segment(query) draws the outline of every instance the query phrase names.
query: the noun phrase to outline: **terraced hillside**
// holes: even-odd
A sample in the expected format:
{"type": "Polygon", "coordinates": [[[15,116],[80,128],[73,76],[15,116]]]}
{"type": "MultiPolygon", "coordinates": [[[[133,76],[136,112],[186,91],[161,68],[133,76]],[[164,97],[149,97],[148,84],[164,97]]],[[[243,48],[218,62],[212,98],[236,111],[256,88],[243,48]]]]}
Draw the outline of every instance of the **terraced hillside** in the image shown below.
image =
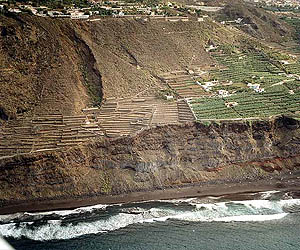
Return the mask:
{"type": "Polygon", "coordinates": [[[213,52],[210,52],[212,56],[223,68],[221,69],[214,69],[204,72],[205,78],[198,74],[193,84],[198,87],[200,86],[206,91],[206,95],[200,94],[198,98],[191,98],[189,103],[197,119],[227,119],[248,118],[258,119],[283,114],[292,114],[299,115],[300,107],[300,64],[299,57],[295,55],[286,53],[266,47],[254,48],[243,46],[227,46],[221,45],[214,48],[213,52]]]}
{"type": "Polygon", "coordinates": [[[161,79],[179,96],[183,98],[187,98],[189,104],[194,114],[198,120],[253,119],[269,118],[275,115],[287,114],[299,116],[300,110],[300,65],[299,56],[288,51],[272,48],[259,43],[255,40],[249,41],[240,40],[236,45],[221,44],[212,46],[209,51],[212,58],[214,58],[217,64],[210,67],[198,67],[194,65],[183,71],[175,71],[161,75],[161,79]]]}
{"type": "Polygon", "coordinates": [[[83,109],[83,115],[70,116],[59,114],[42,115],[33,117],[19,117],[12,122],[6,124],[0,128],[0,159],[15,155],[62,150],[97,140],[100,141],[106,137],[111,138],[133,135],[146,129],[160,125],[177,124],[194,121],[195,119],[188,105],[184,100],[170,101],[159,99],[155,96],[141,96],[132,98],[112,98],[105,101],[101,108],[91,108],[83,109]]]}
{"type": "Polygon", "coordinates": [[[212,120],[215,119],[236,119],[240,118],[247,119],[259,119],[284,114],[292,114],[299,113],[300,101],[300,92],[298,89],[295,94],[291,95],[285,87],[282,87],[282,89],[272,88],[264,93],[258,93],[248,94],[242,93],[223,98],[215,97],[208,100],[200,99],[193,100],[190,104],[194,112],[199,120],[208,119],[212,120]]]}
{"type": "MultiPolygon", "coordinates": [[[[279,48],[271,48],[268,40],[261,42],[233,26],[220,24],[208,16],[202,21],[191,18],[187,21],[170,22],[165,19],[115,19],[109,18],[91,22],[46,19],[23,15],[2,17],[0,60],[1,69],[0,74],[0,119],[2,123],[0,130],[0,146],[1,156],[42,151],[63,149],[106,137],[132,136],[145,129],[162,125],[186,123],[195,120],[263,118],[287,113],[296,114],[299,110],[299,56],[295,53],[291,55],[278,44],[279,48]],[[264,89],[260,94],[255,91],[264,89]]],[[[275,29],[276,42],[282,31],[275,29]]],[[[291,39],[288,31],[283,41],[291,39]]]]}

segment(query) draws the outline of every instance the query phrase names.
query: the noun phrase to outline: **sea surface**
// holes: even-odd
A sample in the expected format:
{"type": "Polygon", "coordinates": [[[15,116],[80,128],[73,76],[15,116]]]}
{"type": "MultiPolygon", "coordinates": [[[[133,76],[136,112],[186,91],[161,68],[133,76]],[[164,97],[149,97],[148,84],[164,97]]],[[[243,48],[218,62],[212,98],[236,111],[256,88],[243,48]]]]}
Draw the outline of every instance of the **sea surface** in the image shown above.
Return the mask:
{"type": "Polygon", "coordinates": [[[37,213],[20,213],[0,216],[0,234],[16,249],[36,250],[51,249],[80,249],[85,250],[108,249],[201,249],[205,250],[222,249],[268,250],[270,249],[283,250],[287,249],[300,250],[300,194],[296,192],[288,192],[268,191],[270,192],[251,193],[227,196],[183,199],[179,200],[163,200],[117,205],[99,205],[69,210],[54,211],[37,213]]]}

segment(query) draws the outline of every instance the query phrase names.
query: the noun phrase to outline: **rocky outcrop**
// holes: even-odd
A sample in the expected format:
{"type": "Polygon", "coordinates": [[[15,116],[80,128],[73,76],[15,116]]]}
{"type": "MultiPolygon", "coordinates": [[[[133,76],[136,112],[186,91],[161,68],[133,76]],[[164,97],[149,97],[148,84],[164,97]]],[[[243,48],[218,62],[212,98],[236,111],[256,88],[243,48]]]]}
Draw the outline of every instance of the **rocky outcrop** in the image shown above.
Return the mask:
{"type": "Polygon", "coordinates": [[[34,200],[43,200],[90,197],[129,193],[139,191],[147,191],[172,187],[179,187],[197,183],[201,183],[206,185],[220,183],[236,183],[267,178],[279,178],[286,173],[300,171],[300,135],[299,122],[291,118],[281,118],[273,121],[237,122],[226,122],[219,124],[213,123],[209,126],[198,123],[193,123],[182,125],[172,125],[153,128],[142,132],[134,137],[126,137],[113,140],[99,140],[86,145],[64,151],[52,153],[38,153],[18,156],[1,160],[0,169],[1,204],[4,206],[11,203],[34,200]]]}

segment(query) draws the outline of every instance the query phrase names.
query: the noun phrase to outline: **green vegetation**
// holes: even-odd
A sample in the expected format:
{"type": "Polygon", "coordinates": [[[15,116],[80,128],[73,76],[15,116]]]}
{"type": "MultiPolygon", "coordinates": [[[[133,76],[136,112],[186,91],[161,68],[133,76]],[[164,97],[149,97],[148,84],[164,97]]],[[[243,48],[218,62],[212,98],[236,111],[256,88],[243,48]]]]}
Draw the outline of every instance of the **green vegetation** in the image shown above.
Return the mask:
{"type": "Polygon", "coordinates": [[[100,91],[102,91],[94,85],[89,82],[88,77],[87,69],[86,67],[82,67],[82,76],[84,81],[83,82],[86,87],[88,94],[91,97],[92,101],[92,106],[96,107],[101,105],[102,98],[101,100],[101,95],[100,91]]]}
{"type": "Polygon", "coordinates": [[[274,5],[272,6],[263,6],[264,9],[268,11],[277,12],[287,12],[300,13],[300,9],[297,9],[292,6],[278,6],[274,5]]]}
{"type": "Polygon", "coordinates": [[[283,86],[274,86],[267,91],[262,93],[240,94],[231,96],[225,99],[225,101],[230,102],[236,102],[239,104],[233,108],[240,116],[244,118],[251,117],[267,117],[280,114],[293,113],[299,110],[300,103],[299,102],[300,95],[300,91],[295,92],[297,93],[291,94],[289,93],[287,88],[283,86]]]}
{"type": "MultiPolygon", "coordinates": [[[[300,18],[285,17],[281,18],[281,19],[290,25],[295,29],[295,40],[296,40],[300,41],[300,18]]],[[[300,51],[300,49],[298,45],[297,48],[298,46],[298,51],[300,51]]]]}
{"type": "Polygon", "coordinates": [[[112,10],[108,10],[103,8],[94,6],[95,7],[91,8],[91,11],[99,11],[99,15],[102,16],[110,16],[114,13],[113,12],[112,10]]]}
{"type": "Polygon", "coordinates": [[[196,115],[198,120],[205,119],[222,119],[245,118],[261,118],[290,113],[294,113],[299,110],[300,104],[300,89],[294,91],[294,94],[290,94],[288,88],[281,86],[275,86],[263,93],[241,93],[223,98],[216,97],[212,98],[204,98],[193,101],[191,106],[196,115]],[[238,105],[231,107],[226,107],[226,103],[235,101],[238,105]]]}
{"type": "Polygon", "coordinates": [[[232,109],[225,106],[225,103],[223,99],[218,97],[214,97],[216,98],[204,98],[198,99],[193,101],[191,106],[193,110],[196,115],[197,119],[201,120],[202,119],[225,119],[240,118],[238,114],[232,109]]]}
{"type": "MultiPolygon", "coordinates": [[[[221,53],[214,54],[213,57],[217,60],[219,64],[225,66],[225,69],[212,71],[213,78],[220,81],[231,81],[235,83],[258,83],[267,86],[272,85],[286,78],[279,75],[284,73],[283,70],[275,66],[274,59],[268,54],[261,50],[257,50],[242,52],[232,52],[232,50],[228,51],[228,47],[225,51],[222,46],[220,49],[221,53]]],[[[230,90],[237,90],[234,84],[230,90]]]]}
{"type": "Polygon", "coordinates": [[[247,118],[261,118],[288,113],[293,114],[300,110],[300,80],[298,79],[300,75],[300,61],[280,51],[263,47],[252,48],[248,46],[228,46],[220,45],[216,52],[210,53],[221,66],[221,70],[214,70],[210,71],[211,79],[220,81],[219,83],[212,87],[212,92],[216,95],[218,90],[225,90],[229,92],[229,96],[221,96],[203,97],[192,101],[191,106],[198,120],[205,119],[224,119],[247,118]],[[259,89],[262,92],[257,92],[247,84],[259,84],[259,89]],[[281,62],[286,60],[287,64],[281,62]]]}
{"type": "Polygon", "coordinates": [[[149,6],[155,6],[161,2],[160,0],[126,0],[123,2],[132,3],[139,3],[149,6]]]}

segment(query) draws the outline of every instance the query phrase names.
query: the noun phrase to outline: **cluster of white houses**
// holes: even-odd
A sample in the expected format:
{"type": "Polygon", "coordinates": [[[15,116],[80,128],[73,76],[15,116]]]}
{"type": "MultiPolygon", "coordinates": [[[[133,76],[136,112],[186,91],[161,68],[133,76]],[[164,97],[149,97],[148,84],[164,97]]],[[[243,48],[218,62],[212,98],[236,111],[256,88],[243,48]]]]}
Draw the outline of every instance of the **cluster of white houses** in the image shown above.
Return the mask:
{"type": "Polygon", "coordinates": [[[300,5],[300,1],[298,0],[245,0],[248,2],[259,3],[263,3],[269,6],[287,7],[293,7],[299,9],[300,5]]]}
{"type": "MultiPolygon", "coordinates": [[[[7,9],[9,12],[16,13],[28,12],[29,11],[33,14],[39,16],[45,17],[47,16],[55,18],[61,18],[82,19],[87,19],[90,17],[90,13],[87,8],[83,9],[76,9],[74,8],[66,10],[61,11],[59,10],[49,10],[49,8],[45,6],[34,7],[30,5],[17,5],[15,6],[7,9]]],[[[0,9],[3,9],[5,5],[0,5],[0,9]]]]}
{"type": "MultiPolygon", "coordinates": [[[[198,10],[215,11],[219,10],[220,8],[211,7],[205,6],[203,2],[198,2],[197,5],[189,6],[182,6],[175,3],[168,2],[149,6],[143,4],[137,3],[133,3],[122,1],[107,1],[99,3],[97,2],[92,2],[88,8],[84,8],[66,7],[63,9],[56,10],[51,9],[46,6],[41,6],[35,7],[31,5],[28,5],[16,3],[14,7],[10,7],[6,6],[9,12],[19,13],[26,12],[30,12],[35,15],[45,17],[60,18],[83,19],[89,19],[96,16],[105,16],[109,15],[115,17],[128,17],[147,16],[155,18],[166,17],[178,17],[178,20],[184,21],[188,20],[186,16],[181,11],[176,14],[176,10],[183,8],[188,12],[192,14],[198,10]]],[[[198,17],[198,21],[204,21],[204,18],[209,16],[205,15],[206,16],[198,17]]],[[[0,9],[5,7],[5,4],[0,5],[0,9]]],[[[172,18],[169,18],[168,21],[176,21],[172,18]]]]}

